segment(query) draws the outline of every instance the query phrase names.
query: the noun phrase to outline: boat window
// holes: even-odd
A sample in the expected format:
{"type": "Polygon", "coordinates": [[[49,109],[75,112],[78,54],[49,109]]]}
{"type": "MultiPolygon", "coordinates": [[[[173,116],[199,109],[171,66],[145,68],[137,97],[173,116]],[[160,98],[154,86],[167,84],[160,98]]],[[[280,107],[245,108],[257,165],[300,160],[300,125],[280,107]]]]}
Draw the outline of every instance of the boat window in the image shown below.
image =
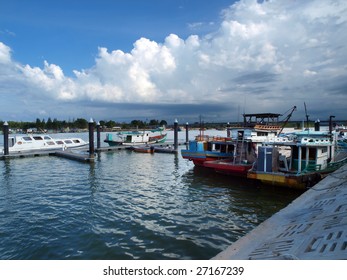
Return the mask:
{"type": "Polygon", "coordinates": [[[56,143],[60,145],[65,143],[61,140],[57,140],[56,143]]]}
{"type": "Polygon", "coordinates": [[[54,141],[47,141],[46,143],[49,145],[55,145],[54,141]]]}
{"type": "Polygon", "coordinates": [[[28,136],[24,136],[23,139],[23,140],[28,141],[32,141],[32,138],[28,136]]]}
{"type": "Polygon", "coordinates": [[[67,144],[71,144],[73,142],[70,140],[65,140],[63,141],[67,144]]]}
{"type": "Polygon", "coordinates": [[[15,139],[12,137],[10,138],[9,139],[9,147],[13,147],[15,143],[15,139]]]}
{"type": "Polygon", "coordinates": [[[81,142],[77,139],[74,139],[73,142],[75,143],[79,143],[81,142]]]}
{"type": "Polygon", "coordinates": [[[48,136],[44,136],[44,139],[47,140],[51,140],[52,138],[48,136]]]}
{"type": "Polygon", "coordinates": [[[36,140],[42,140],[44,139],[40,136],[34,136],[32,137],[36,140]]]}

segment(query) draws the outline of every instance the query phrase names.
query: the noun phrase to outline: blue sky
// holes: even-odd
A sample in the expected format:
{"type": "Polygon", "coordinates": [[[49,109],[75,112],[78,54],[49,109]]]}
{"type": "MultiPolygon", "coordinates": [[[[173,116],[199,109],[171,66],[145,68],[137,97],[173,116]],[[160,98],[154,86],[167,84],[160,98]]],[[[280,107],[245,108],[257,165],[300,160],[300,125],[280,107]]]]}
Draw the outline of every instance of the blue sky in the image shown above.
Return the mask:
{"type": "Polygon", "coordinates": [[[92,67],[98,52],[98,47],[105,47],[111,50],[119,49],[128,52],[132,49],[135,41],[142,37],[159,42],[163,41],[170,33],[174,33],[183,38],[187,37],[195,31],[204,34],[214,29],[210,24],[220,20],[219,16],[222,9],[230,5],[231,1],[224,0],[212,1],[167,0],[99,0],[71,1],[67,0],[51,1],[37,0],[23,1],[6,1],[0,0],[0,13],[1,35],[2,42],[10,46],[13,50],[13,58],[23,63],[41,67],[44,60],[57,64],[69,75],[73,74],[71,70],[92,67]],[[194,28],[195,23],[200,23],[199,28],[194,28]]]}
{"type": "Polygon", "coordinates": [[[304,119],[303,103],[307,104],[310,118],[323,120],[334,114],[338,119],[347,119],[347,47],[347,2],[342,0],[330,1],[313,0],[301,1],[259,1],[253,0],[225,1],[160,0],[38,1],[0,0],[0,120],[34,120],[38,118],[48,118],[69,119],[78,117],[120,121],[136,119],[161,119],[187,121],[197,121],[200,114],[208,121],[232,121],[240,118],[239,113],[258,113],[265,112],[284,113],[295,105],[299,108],[292,118],[304,119]]]}

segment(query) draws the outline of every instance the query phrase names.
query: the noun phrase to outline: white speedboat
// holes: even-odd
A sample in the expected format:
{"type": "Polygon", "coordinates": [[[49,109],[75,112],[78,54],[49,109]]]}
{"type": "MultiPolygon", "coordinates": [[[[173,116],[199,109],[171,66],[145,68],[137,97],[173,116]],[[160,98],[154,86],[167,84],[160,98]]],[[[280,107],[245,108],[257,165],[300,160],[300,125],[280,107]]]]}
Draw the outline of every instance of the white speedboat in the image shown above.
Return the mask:
{"type": "MultiPolygon", "coordinates": [[[[88,142],[87,142],[80,138],[74,137],[65,138],[57,139],[45,134],[46,135],[17,135],[9,137],[9,153],[21,153],[37,151],[43,151],[64,150],[72,148],[79,148],[88,146],[88,142]]],[[[5,149],[2,149],[3,154],[5,149]]]]}

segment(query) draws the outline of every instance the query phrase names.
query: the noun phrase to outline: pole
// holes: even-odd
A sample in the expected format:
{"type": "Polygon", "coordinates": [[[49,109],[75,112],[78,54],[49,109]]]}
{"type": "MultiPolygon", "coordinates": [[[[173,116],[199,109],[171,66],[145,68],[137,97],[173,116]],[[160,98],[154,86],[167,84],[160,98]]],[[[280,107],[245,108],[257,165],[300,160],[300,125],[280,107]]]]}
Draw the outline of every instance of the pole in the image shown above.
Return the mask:
{"type": "Polygon", "coordinates": [[[100,135],[101,129],[100,122],[98,122],[96,127],[97,129],[97,149],[100,149],[101,145],[101,139],[100,135]]]}
{"type": "Polygon", "coordinates": [[[94,157],[94,122],[92,118],[91,118],[88,125],[89,133],[89,153],[91,157],[94,157]]]}
{"type": "Polygon", "coordinates": [[[178,148],[178,123],[177,119],[175,119],[174,126],[174,149],[177,150],[178,148]]]}
{"type": "Polygon", "coordinates": [[[320,120],[318,120],[320,119],[316,120],[315,125],[315,131],[320,131],[320,120]]]}
{"type": "Polygon", "coordinates": [[[227,126],[227,136],[229,139],[231,134],[230,131],[230,124],[228,121],[227,126]]]}
{"type": "Polygon", "coordinates": [[[189,141],[189,124],[187,121],[186,126],[186,145],[188,145],[189,141]]]}
{"type": "Polygon", "coordinates": [[[4,144],[4,155],[9,155],[9,126],[7,122],[6,121],[3,125],[4,144]]]}
{"type": "MultiPolygon", "coordinates": [[[[329,129],[330,139],[332,143],[333,141],[333,135],[332,130],[333,132],[333,126],[332,119],[336,117],[332,115],[329,118],[329,129]]],[[[331,162],[332,158],[332,147],[330,144],[329,150],[329,154],[328,163],[331,162]]]]}

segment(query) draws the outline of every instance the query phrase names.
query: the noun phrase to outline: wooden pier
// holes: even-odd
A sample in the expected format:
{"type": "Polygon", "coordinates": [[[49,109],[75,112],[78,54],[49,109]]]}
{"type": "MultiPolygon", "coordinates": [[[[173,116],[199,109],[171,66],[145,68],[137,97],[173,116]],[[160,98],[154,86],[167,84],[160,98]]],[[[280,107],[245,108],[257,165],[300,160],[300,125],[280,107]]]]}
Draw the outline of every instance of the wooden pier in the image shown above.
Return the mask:
{"type": "Polygon", "coordinates": [[[345,165],[328,176],[303,194],[286,207],[261,224],[248,234],[237,241],[214,258],[220,260],[224,259],[243,260],[271,260],[294,259],[317,260],[336,260],[347,259],[347,165],[345,165]]]}
{"type": "MultiPolygon", "coordinates": [[[[0,160],[19,158],[34,157],[51,155],[49,156],[56,156],[82,162],[90,163],[94,162],[95,157],[95,153],[106,152],[111,152],[128,149],[132,149],[132,147],[124,145],[115,146],[101,147],[100,130],[100,124],[98,123],[96,127],[97,129],[97,144],[95,148],[94,141],[94,123],[92,119],[88,123],[89,139],[89,148],[84,149],[76,148],[69,149],[65,150],[38,150],[25,152],[9,153],[9,127],[6,121],[3,126],[4,142],[4,146],[3,153],[0,157],[0,160]]],[[[186,135],[186,142],[182,143],[178,143],[178,124],[176,119],[174,126],[174,141],[170,142],[151,144],[151,146],[160,147],[157,152],[165,153],[178,154],[178,145],[182,145],[188,143],[188,133],[186,135]]],[[[186,129],[188,131],[188,123],[186,129]]]]}

